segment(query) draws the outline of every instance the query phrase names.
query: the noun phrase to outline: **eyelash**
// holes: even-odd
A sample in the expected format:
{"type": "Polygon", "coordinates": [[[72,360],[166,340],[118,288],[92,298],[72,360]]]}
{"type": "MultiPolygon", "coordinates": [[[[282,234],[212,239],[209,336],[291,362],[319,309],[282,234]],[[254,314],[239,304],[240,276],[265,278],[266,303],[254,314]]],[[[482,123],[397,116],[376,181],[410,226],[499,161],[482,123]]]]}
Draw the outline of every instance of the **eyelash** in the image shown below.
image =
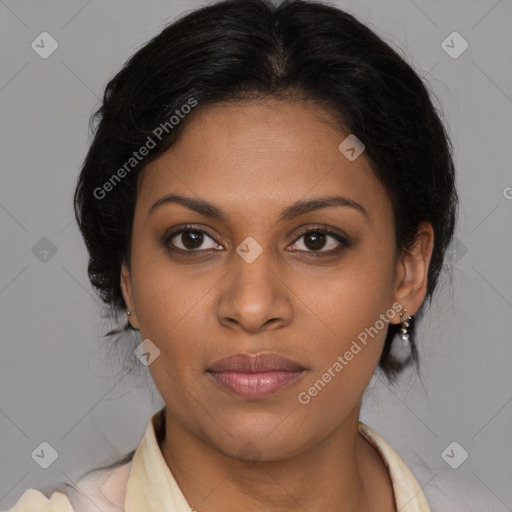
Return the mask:
{"type": "MultiPolygon", "coordinates": [[[[303,230],[298,235],[292,244],[294,245],[303,237],[311,233],[321,233],[332,237],[340,244],[337,248],[326,251],[315,251],[311,250],[298,252],[305,253],[315,258],[322,258],[336,255],[342,250],[349,247],[352,244],[349,238],[327,227],[313,226],[303,230]]],[[[217,243],[215,239],[207,232],[193,225],[185,225],[163,236],[162,244],[166,250],[175,253],[179,253],[191,257],[200,256],[208,252],[216,251],[218,249],[196,250],[187,250],[171,246],[171,240],[177,235],[186,232],[195,232],[203,234],[207,236],[217,243]]]]}

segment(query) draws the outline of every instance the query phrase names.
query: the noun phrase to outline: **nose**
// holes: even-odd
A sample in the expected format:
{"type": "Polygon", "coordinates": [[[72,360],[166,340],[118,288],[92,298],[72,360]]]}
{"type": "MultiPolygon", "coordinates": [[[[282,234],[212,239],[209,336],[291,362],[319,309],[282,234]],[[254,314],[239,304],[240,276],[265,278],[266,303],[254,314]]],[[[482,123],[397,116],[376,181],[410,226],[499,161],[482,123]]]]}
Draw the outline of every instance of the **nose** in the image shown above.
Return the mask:
{"type": "Polygon", "coordinates": [[[292,293],[286,283],[286,277],[274,260],[274,263],[264,250],[257,259],[249,263],[237,254],[233,255],[233,266],[223,281],[217,305],[217,313],[219,322],[226,327],[242,329],[248,332],[255,333],[284,327],[291,322],[293,311],[291,299],[292,293]]]}

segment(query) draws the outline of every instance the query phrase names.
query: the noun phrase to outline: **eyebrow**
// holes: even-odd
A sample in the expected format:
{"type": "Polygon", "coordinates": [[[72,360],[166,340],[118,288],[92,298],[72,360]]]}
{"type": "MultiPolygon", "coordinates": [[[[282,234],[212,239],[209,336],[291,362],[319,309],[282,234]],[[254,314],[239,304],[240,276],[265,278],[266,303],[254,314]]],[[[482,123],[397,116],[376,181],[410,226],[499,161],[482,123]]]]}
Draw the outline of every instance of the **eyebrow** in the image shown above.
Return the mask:
{"type": "MultiPolygon", "coordinates": [[[[369,215],[366,209],[360,204],[355,201],[345,197],[339,196],[330,196],[298,201],[280,211],[280,220],[291,220],[299,216],[322,208],[331,207],[346,207],[355,209],[361,213],[369,220],[369,215]]],[[[180,204],[202,215],[225,222],[227,218],[226,214],[218,207],[206,201],[183,196],[179,194],[168,194],[155,202],[149,209],[149,215],[165,204],[174,203],[180,204]]]]}

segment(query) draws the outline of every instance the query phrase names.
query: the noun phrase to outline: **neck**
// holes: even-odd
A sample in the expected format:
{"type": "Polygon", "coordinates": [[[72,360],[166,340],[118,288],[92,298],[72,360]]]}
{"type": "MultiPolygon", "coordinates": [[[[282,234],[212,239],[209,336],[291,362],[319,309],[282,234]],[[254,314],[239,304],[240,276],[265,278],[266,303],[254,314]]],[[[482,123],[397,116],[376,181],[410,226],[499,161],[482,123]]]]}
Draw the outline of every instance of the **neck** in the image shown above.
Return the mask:
{"type": "MultiPolygon", "coordinates": [[[[165,436],[161,444],[162,453],[167,464],[189,504],[198,511],[219,512],[229,510],[263,511],[334,510],[341,512],[363,512],[372,510],[376,497],[366,477],[375,477],[371,468],[375,466],[374,452],[358,432],[359,406],[338,428],[316,444],[290,457],[280,460],[240,460],[224,454],[188,429],[167,411],[165,425],[165,436]]],[[[380,510],[394,510],[389,507],[380,510]]]]}

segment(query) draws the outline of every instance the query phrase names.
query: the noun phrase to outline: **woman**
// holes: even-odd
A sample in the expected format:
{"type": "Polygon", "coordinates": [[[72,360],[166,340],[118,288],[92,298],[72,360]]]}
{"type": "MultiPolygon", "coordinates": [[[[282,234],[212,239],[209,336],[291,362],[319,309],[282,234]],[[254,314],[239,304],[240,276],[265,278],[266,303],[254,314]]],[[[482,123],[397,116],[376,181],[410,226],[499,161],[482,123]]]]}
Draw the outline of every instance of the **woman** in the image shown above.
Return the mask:
{"type": "Polygon", "coordinates": [[[314,510],[404,512],[430,511],[424,493],[406,464],[383,438],[358,420],[363,393],[378,367],[392,382],[406,364],[417,362],[413,320],[433,296],[457,217],[457,197],[450,143],[422,80],[396,52],[351,15],[321,3],[291,0],[276,6],[264,0],[228,0],[197,10],[170,25],[135,54],[107,86],[94,139],[83,166],[75,195],[76,217],[90,255],[89,278],[114,317],[126,310],[127,324],[109,335],[132,329],[140,331],[141,344],[134,353],[148,368],[166,406],[152,417],[140,446],[119,464],[85,475],[75,488],[58,489],[48,498],[33,488],[25,492],[12,511],[124,510],[137,511],[314,510]]]}

